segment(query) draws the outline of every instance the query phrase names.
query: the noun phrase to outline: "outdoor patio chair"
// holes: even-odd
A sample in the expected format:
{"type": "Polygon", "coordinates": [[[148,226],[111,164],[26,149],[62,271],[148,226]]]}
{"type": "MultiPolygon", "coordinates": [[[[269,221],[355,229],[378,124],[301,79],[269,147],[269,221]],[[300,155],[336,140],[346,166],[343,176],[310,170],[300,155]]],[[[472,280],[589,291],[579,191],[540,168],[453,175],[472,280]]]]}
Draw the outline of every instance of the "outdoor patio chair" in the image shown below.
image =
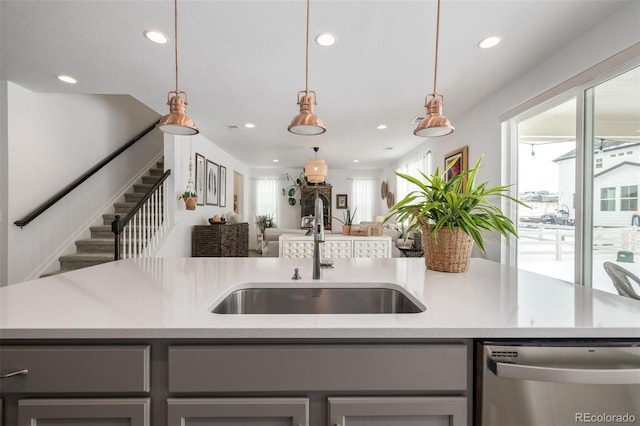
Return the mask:
{"type": "Polygon", "coordinates": [[[640,295],[637,293],[640,292],[640,278],[626,269],[612,262],[603,262],[604,269],[611,279],[620,296],[626,296],[635,299],[640,300],[640,295]],[[634,288],[634,282],[639,291],[637,292],[634,288]]]}

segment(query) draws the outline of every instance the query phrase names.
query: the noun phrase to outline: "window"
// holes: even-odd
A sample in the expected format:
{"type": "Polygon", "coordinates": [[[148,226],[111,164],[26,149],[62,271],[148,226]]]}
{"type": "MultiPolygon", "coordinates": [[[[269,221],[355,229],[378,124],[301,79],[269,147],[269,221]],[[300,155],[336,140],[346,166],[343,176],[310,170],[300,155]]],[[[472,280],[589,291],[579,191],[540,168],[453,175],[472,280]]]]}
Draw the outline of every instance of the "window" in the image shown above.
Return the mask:
{"type": "MultiPolygon", "coordinates": [[[[398,172],[416,177],[420,177],[422,173],[429,175],[433,174],[431,164],[432,155],[430,151],[425,153],[406,163],[397,169],[398,172]]],[[[404,179],[396,176],[396,200],[401,200],[413,190],[413,185],[404,179]]]]}
{"type": "Polygon", "coordinates": [[[616,191],[615,187],[609,187],[605,188],[600,188],[600,211],[615,211],[616,191]]]}
{"type": "Polygon", "coordinates": [[[279,179],[275,178],[257,178],[255,181],[255,198],[256,202],[255,207],[255,215],[261,215],[268,214],[272,215],[277,225],[278,213],[278,189],[279,179]]]}
{"type": "MultiPolygon", "coordinates": [[[[640,57],[623,65],[620,56],[609,61],[610,71],[596,75],[592,69],[565,83],[564,89],[575,83],[574,88],[564,91],[553,89],[539,96],[529,104],[515,109],[503,127],[507,151],[516,146],[517,151],[508,153],[514,162],[507,164],[509,181],[517,183],[517,194],[523,197],[540,187],[555,192],[552,186],[543,185],[548,177],[553,176],[557,186],[557,199],[545,204],[534,201],[529,202],[533,209],[515,209],[508,213],[518,220],[519,239],[505,242],[510,263],[522,268],[605,291],[618,293],[603,266],[604,262],[615,260],[618,252],[631,250],[638,256],[637,242],[639,233],[627,230],[638,208],[638,159],[637,146],[640,79],[640,57]],[[544,165],[539,162],[553,146],[560,148],[562,144],[574,144],[559,152],[549,152],[544,165]],[[535,144],[535,156],[531,154],[531,144],[535,144]]],[[[640,273],[636,263],[627,265],[634,274],[640,273]]]]}
{"type": "Polygon", "coordinates": [[[349,208],[352,214],[357,207],[354,223],[365,221],[373,221],[375,212],[374,207],[374,197],[376,184],[377,180],[374,178],[353,178],[351,181],[351,198],[349,201],[349,208]]]}
{"type": "Polygon", "coordinates": [[[630,186],[621,186],[620,190],[621,194],[621,198],[620,211],[636,211],[638,208],[638,185],[632,185],[630,186]]]}

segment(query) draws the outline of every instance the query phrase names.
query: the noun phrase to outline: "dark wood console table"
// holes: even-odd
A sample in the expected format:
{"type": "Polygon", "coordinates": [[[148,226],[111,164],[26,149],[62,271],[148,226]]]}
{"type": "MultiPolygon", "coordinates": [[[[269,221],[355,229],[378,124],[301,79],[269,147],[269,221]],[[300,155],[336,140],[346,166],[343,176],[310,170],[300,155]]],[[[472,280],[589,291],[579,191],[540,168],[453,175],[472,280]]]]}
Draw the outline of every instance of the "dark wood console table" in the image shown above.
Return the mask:
{"type": "Polygon", "coordinates": [[[248,257],[248,223],[226,223],[228,224],[210,225],[196,225],[193,227],[192,240],[192,257],[248,257]]]}

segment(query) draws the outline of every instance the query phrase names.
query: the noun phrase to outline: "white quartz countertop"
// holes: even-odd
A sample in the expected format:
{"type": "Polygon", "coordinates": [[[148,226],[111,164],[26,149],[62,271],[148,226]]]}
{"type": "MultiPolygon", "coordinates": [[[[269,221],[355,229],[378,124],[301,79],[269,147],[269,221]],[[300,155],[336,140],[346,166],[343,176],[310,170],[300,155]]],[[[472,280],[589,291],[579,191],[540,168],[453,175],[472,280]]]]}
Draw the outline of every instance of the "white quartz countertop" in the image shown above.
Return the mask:
{"type": "Polygon", "coordinates": [[[640,338],[640,301],[585,288],[547,277],[480,259],[473,259],[469,272],[453,274],[426,270],[422,258],[366,259],[335,259],[335,269],[325,270],[322,281],[311,280],[311,259],[251,258],[151,258],[147,259],[128,259],[0,288],[0,339],[167,338],[314,339],[513,338],[640,338]],[[223,315],[209,312],[215,303],[244,283],[278,283],[285,286],[339,285],[346,282],[366,286],[389,283],[401,286],[426,306],[425,312],[414,314],[266,315],[223,315]],[[293,268],[299,268],[302,280],[292,282],[293,268]]]}

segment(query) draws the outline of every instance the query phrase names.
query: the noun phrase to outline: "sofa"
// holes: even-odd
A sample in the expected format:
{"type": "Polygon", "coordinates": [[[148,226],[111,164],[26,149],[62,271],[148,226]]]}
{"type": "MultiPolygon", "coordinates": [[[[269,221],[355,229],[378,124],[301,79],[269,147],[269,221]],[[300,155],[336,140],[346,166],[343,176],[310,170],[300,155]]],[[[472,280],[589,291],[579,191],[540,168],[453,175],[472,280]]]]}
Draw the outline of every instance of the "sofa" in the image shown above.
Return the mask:
{"type": "MultiPolygon", "coordinates": [[[[284,234],[305,234],[309,231],[306,229],[284,228],[267,228],[264,232],[262,244],[262,257],[279,257],[279,237],[284,234]]],[[[402,252],[396,247],[399,246],[411,245],[412,240],[404,241],[400,239],[400,232],[393,229],[385,228],[383,230],[383,235],[389,235],[392,239],[392,257],[403,257],[402,252]]],[[[333,231],[325,230],[325,233],[330,233],[333,231]]]]}

